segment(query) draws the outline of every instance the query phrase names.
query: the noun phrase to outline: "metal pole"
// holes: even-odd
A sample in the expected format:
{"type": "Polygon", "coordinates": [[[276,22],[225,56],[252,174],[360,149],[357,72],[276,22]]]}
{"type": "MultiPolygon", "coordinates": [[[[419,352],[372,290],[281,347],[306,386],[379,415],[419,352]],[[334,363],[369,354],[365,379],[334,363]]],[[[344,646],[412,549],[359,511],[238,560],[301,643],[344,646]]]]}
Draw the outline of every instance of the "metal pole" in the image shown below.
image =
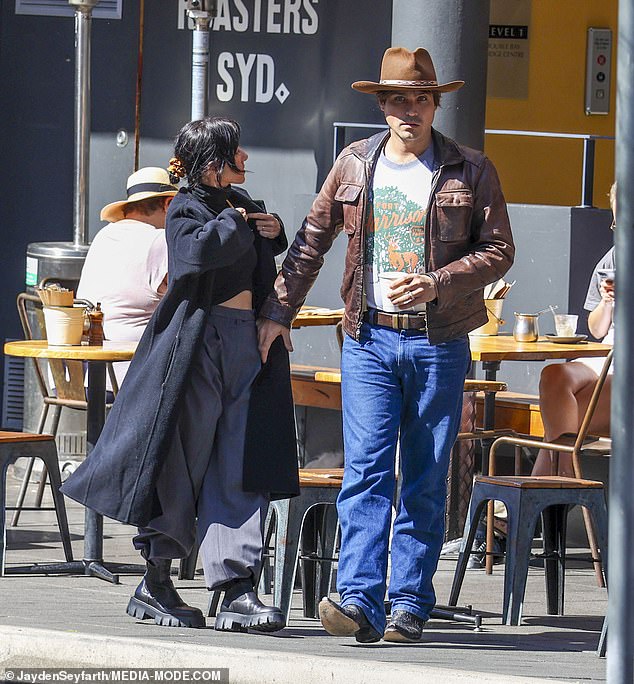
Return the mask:
{"type": "Polygon", "coordinates": [[[593,207],[593,191],[594,171],[595,149],[595,140],[590,138],[584,138],[582,178],[582,196],[581,207],[593,207]]]}
{"type": "Polygon", "coordinates": [[[143,64],[144,25],[145,9],[145,0],[140,0],[139,7],[139,31],[138,42],[137,75],[135,101],[135,135],[134,158],[134,169],[135,173],[139,167],[140,141],[140,124],[141,106],[142,86],[143,64]]]}
{"type": "Polygon", "coordinates": [[[422,47],[430,51],[439,80],[447,81],[461,79],[466,81],[467,86],[454,93],[442,94],[441,106],[436,112],[434,125],[443,133],[463,144],[482,150],[484,146],[490,0],[458,0],[451,2],[444,0],[393,0],[392,29],[392,45],[410,48],[422,47]]]}
{"type": "Polygon", "coordinates": [[[73,212],[73,242],[75,246],[87,245],[87,205],[89,181],[90,108],[90,57],[92,10],[99,0],[69,0],[69,4],[75,7],[75,112],[74,183],[73,212]]]}
{"type": "Polygon", "coordinates": [[[193,32],[192,71],[192,91],[191,114],[192,120],[202,119],[208,114],[208,80],[209,58],[209,18],[197,18],[195,24],[195,28],[193,32]]]}
{"type": "Polygon", "coordinates": [[[216,0],[190,0],[187,11],[188,17],[194,21],[192,53],[192,78],[191,101],[191,120],[203,119],[208,114],[209,52],[209,32],[211,19],[216,15],[216,0]]]}
{"type": "Polygon", "coordinates": [[[634,508],[634,461],[632,454],[634,435],[634,404],[631,391],[634,381],[634,359],[630,347],[634,334],[634,54],[634,0],[620,0],[618,19],[617,105],[616,138],[616,171],[618,191],[615,239],[616,252],[615,357],[611,407],[612,458],[610,463],[609,536],[609,572],[607,678],[608,684],[631,684],[634,679],[634,508]]]}

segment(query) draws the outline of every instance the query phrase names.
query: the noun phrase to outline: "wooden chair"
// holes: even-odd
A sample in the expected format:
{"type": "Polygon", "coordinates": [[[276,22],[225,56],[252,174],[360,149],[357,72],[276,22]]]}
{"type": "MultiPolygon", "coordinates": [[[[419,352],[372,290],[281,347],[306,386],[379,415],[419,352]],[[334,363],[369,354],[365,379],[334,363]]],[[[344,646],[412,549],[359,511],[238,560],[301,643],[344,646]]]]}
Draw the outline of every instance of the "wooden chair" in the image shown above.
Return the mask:
{"type": "MultiPolygon", "coordinates": [[[[571,505],[579,505],[583,507],[595,572],[603,587],[607,554],[607,510],[603,483],[583,479],[579,458],[586,455],[607,455],[611,452],[609,440],[589,436],[589,427],[612,361],[612,350],[606,358],[578,433],[565,435],[551,442],[526,438],[503,436],[494,442],[490,454],[489,475],[475,478],[468,522],[466,528],[449,602],[452,606],[457,602],[475,529],[484,504],[488,501],[489,513],[487,528],[487,541],[492,541],[492,501],[497,500],[504,502],[507,508],[509,531],[507,539],[503,619],[508,624],[519,624],[524,593],[531,545],[537,519],[541,514],[544,527],[544,553],[549,614],[563,614],[566,539],[566,516],[571,505]],[[518,447],[546,448],[555,453],[571,453],[575,477],[568,478],[557,476],[501,477],[496,475],[496,451],[504,443],[518,447]]],[[[554,472],[558,470],[558,455],[552,459],[554,472]]],[[[491,558],[491,546],[487,546],[487,559],[491,558]]]]}
{"type": "MultiPolygon", "coordinates": [[[[36,430],[37,434],[43,434],[50,408],[53,408],[49,433],[55,437],[59,425],[62,408],[86,411],[87,405],[84,383],[84,368],[81,361],[54,359],[47,360],[56,391],[49,390],[45,362],[36,358],[32,358],[37,384],[43,403],[36,430]]],[[[46,330],[41,301],[38,296],[27,293],[19,293],[16,302],[25,340],[46,339],[46,330]]],[[[30,459],[26,468],[11,522],[12,526],[17,527],[34,466],[34,459],[30,459]]],[[[36,495],[35,506],[40,507],[47,479],[47,470],[44,466],[36,495]]],[[[118,390],[112,364],[108,364],[108,370],[114,391],[118,390]]]]}
{"type": "MultiPolygon", "coordinates": [[[[516,449],[516,465],[518,462],[517,451],[522,448],[549,449],[553,454],[551,474],[558,474],[559,453],[571,454],[574,476],[579,479],[584,479],[580,460],[585,457],[605,457],[611,454],[611,440],[606,437],[589,435],[590,425],[613,360],[613,350],[611,350],[605,359],[578,432],[565,434],[550,442],[529,436],[524,438],[508,436],[500,438],[491,450],[488,475],[492,476],[496,475],[496,462],[495,458],[498,448],[504,444],[513,445],[516,449]]],[[[604,577],[598,557],[598,546],[591,518],[586,508],[583,508],[583,515],[598,586],[605,587],[604,577]]],[[[491,550],[493,541],[489,531],[492,526],[492,506],[489,506],[487,514],[487,552],[491,550]]],[[[488,562],[487,571],[490,571],[491,556],[487,556],[488,562]]]]}
{"type": "MultiPolygon", "coordinates": [[[[603,483],[575,478],[560,477],[480,476],[475,478],[469,513],[449,600],[450,607],[457,604],[478,522],[487,502],[498,500],[506,505],[508,530],[504,581],[503,624],[515,625],[520,623],[532,542],[537,521],[542,516],[544,534],[544,554],[548,615],[563,614],[564,601],[566,516],[571,505],[581,505],[591,510],[597,524],[597,536],[602,552],[607,548],[607,510],[603,483]]],[[[603,553],[604,564],[608,557],[603,553]]]]}

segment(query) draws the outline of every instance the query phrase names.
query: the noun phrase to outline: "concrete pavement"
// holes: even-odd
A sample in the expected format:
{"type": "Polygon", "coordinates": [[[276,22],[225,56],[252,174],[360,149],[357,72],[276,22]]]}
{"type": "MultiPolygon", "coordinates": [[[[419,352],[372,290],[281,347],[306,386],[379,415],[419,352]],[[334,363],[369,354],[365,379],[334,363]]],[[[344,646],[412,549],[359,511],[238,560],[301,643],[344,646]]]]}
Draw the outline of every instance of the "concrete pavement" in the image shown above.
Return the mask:
{"type": "MultiPolygon", "coordinates": [[[[501,626],[503,568],[497,565],[491,577],[480,570],[467,573],[460,604],[472,604],[484,617],[482,632],[476,633],[466,625],[438,620],[429,621],[422,644],[406,645],[383,643],[360,646],[352,638],[329,637],[317,620],[302,617],[300,592],[296,592],[289,627],[274,635],[215,632],[211,617],[204,631],[159,627],[148,621],[138,622],[124,614],[128,599],[139,578],[123,575],[118,586],[94,578],[71,576],[6,576],[0,579],[0,668],[34,667],[228,667],[231,683],[340,682],[355,684],[365,682],[411,682],[441,680],[446,684],[473,682],[513,684],[523,682],[605,682],[605,661],[596,657],[595,650],[607,602],[606,590],[597,588],[590,564],[572,562],[566,577],[566,616],[546,616],[543,570],[537,566],[530,569],[522,627],[501,626]]],[[[63,559],[51,513],[26,512],[17,528],[8,530],[7,566],[63,559]]],[[[105,520],[104,558],[121,562],[139,562],[130,542],[133,529],[105,520]]],[[[201,576],[189,581],[175,582],[184,599],[206,611],[208,596],[201,576]]],[[[448,597],[456,556],[441,559],[435,583],[440,604],[448,597]]],[[[83,508],[69,502],[69,514],[75,557],[82,556],[83,508]]],[[[8,501],[14,500],[17,483],[9,476],[8,501]]]]}

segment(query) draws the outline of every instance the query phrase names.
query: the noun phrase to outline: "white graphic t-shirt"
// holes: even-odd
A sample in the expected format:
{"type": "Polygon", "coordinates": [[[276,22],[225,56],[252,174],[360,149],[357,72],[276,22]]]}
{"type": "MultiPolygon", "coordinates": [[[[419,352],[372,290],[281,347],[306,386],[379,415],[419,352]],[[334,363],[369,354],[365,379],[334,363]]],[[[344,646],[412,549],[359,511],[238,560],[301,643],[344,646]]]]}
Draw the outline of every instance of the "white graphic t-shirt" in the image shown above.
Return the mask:
{"type": "Polygon", "coordinates": [[[365,259],[365,280],[367,304],[371,308],[383,310],[383,299],[379,279],[380,274],[388,272],[425,273],[424,246],[424,229],[433,175],[437,167],[434,159],[433,144],[426,151],[415,161],[404,164],[393,163],[382,153],[376,165],[372,184],[373,210],[369,212],[366,230],[365,259]]]}

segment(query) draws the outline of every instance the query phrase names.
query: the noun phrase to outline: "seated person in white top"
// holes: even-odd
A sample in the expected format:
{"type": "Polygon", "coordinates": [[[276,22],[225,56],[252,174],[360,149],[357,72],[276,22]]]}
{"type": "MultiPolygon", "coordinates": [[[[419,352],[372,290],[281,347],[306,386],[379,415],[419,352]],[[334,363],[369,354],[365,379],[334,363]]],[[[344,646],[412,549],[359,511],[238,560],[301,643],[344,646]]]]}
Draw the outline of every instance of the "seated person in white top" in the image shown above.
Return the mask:
{"type": "MultiPolygon", "coordinates": [[[[605,359],[588,358],[566,363],[551,364],[543,368],[540,379],[540,407],[546,440],[551,441],[566,433],[574,433],[578,431],[605,359]]],[[[612,247],[599,262],[593,272],[584,307],[589,312],[588,325],[591,335],[607,344],[613,344],[614,334],[613,320],[615,291],[613,281],[603,278],[598,271],[602,269],[614,269],[614,248],[612,247]]],[[[610,425],[610,404],[612,376],[608,375],[600,394],[590,427],[592,434],[609,435],[610,425]]],[[[574,478],[571,454],[559,453],[559,473],[552,473],[551,450],[540,449],[531,475],[544,475],[557,474],[574,478]]],[[[612,228],[616,219],[616,183],[613,183],[609,195],[614,219],[612,228]]]]}
{"type": "MultiPolygon", "coordinates": [[[[111,203],[102,209],[100,218],[110,223],[98,232],[90,246],[82,271],[77,293],[78,298],[88,300],[94,304],[100,301],[104,316],[104,336],[107,341],[138,341],[158,304],[167,288],[168,261],[164,227],[167,208],[178,188],[171,184],[166,170],[158,167],[145,167],[132,174],[127,180],[127,199],[111,203]]],[[[119,386],[128,368],[129,363],[115,363],[114,368],[119,386]]]]}

